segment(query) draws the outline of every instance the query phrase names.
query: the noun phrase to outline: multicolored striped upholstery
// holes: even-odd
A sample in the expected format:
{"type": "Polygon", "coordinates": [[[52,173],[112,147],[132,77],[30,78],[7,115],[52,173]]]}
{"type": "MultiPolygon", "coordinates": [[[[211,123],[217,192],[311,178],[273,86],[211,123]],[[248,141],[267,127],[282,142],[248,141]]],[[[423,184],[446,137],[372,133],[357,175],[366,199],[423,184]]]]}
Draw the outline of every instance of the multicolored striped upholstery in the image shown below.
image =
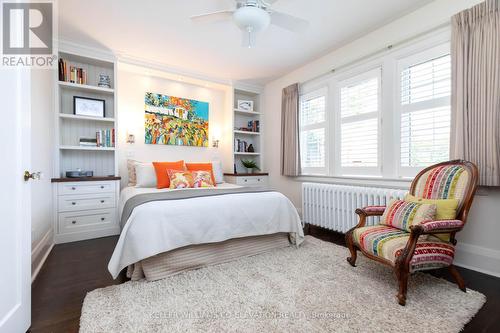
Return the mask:
{"type": "MultiPolygon", "coordinates": [[[[383,225],[377,225],[354,229],[353,236],[354,243],[360,248],[373,255],[384,258],[395,264],[396,259],[401,255],[409,239],[409,233],[399,229],[383,225]]],[[[454,247],[451,243],[443,241],[435,237],[423,235],[419,238],[414,255],[410,263],[410,272],[439,268],[451,265],[454,257],[454,247]]]]}
{"type": "Polygon", "coordinates": [[[468,170],[461,165],[442,165],[434,168],[428,171],[419,178],[416,185],[414,196],[426,199],[458,199],[460,207],[465,197],[465,192],[471,177],[468,170]]]}
{"type": "Polygon", "coordinates": [[[382,216],[380,223],[389,226],[404,230],[409,232],[411,226],[434,220],[436,213],[436,205],[432,204],[424,204],[412,202],[407,202],[403,200],[392,199],[389,203],[382,216]]]}

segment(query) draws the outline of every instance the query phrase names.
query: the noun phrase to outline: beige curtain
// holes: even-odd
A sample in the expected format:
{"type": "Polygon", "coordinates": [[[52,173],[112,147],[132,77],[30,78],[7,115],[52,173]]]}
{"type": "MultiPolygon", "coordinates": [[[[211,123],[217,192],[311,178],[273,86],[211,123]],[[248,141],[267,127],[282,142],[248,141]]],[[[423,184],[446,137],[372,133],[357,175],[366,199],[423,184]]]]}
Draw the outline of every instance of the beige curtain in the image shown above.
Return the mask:
{"type": "Polygon", "coordinates": [[[281,175],[288,176],[299,176],[301,171],[300,158],[299,131],[299,84],[294,84],[283,89],[282,96],[281,134],[281,175]]]}
{"type": "Polygon", "coordinates": [[[500,0],[489,0],[452,17],[452,120],[451,147],[451,156],[473,162],[478,166],[480,179],[479,184],[487,186],[500,186],[500,17],[500,0]]]}

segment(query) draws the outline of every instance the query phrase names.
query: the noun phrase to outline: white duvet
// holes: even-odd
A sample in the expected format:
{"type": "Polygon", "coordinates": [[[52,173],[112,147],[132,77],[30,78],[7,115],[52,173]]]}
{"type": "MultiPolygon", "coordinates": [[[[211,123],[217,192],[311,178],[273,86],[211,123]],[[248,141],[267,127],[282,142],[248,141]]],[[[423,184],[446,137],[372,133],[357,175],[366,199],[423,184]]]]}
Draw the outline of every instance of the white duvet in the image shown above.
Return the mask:
{"type": "MultiPolygon", "coordinates": [[[[288,198],[277,192],[261,192],[257,193],[243,193],[218,196],[201,197],[178,200],[168,200],[148,202],[136,207],[125,224],[108,266],[110,272],[115,279],[122,269],[129,265],[163,252],[190,245],[219,242],[234,238],[271,234],[281,232],[291,233],[297,245],[301,243],[304,237],[300,218],[295,208],[288,198]]],[[[149,188],[128,187],[123,190],[120,197],[119,212],[120,217],[126,201],[137,194],[158,191],[178,191],[176,190],[160,190],[149,188]]],[[[224,183],[216,188],[225,189],[238,186],[224,183]]]]}

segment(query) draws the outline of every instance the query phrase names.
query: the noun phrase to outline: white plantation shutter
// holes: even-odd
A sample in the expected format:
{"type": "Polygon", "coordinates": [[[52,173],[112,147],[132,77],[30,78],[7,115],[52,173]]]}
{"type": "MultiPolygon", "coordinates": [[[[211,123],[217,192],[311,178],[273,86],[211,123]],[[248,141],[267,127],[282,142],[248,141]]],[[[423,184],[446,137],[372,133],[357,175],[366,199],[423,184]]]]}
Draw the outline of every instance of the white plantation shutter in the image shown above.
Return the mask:
{"type": "Polygon", "coordinates": [[[307,174],[326,174],[326,130],[326,96],[327,90],[323,88],[301,96],[300,99],[300,141],[301,157],[302,173],[307,174]]]}
{"type": "MultiPolygon", "coordinates": [[[[448,48],[443,55],[442,48],[436,48],[400,61],[400,119],[401,123],[400,140],[400,163],[401,169],[414,169],[423,167],[449,159],[449,146],[451,115],[450,103],[451,87],[451,61],[448,48]]],[[[409,171],[408,176],[415,173],[409,171]]]]}
{"type": "Polygon", "coordinates": [[[356,169],[363,173],[370,173],[366,171],[371,168],[377,168],[379,165],[379,126],[380,92],[381,68],[376,69],[344,81],[340,82],[340,163],[344,173],[357,173],[356,169]]]}

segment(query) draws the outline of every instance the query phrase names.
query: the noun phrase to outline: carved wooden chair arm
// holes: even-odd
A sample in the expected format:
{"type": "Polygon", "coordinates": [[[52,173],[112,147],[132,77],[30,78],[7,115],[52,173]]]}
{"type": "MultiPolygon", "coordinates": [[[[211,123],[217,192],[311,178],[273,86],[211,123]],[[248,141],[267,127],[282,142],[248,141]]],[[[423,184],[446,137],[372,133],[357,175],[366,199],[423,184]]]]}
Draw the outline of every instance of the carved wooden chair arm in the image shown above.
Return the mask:
{"type": "Polygon", "coordinates": [[[382,216],[386,208],[386,206],[366,206],[368,207],[360,208],[356,209],[355,213],[358,214],[359,218],[359,222],[353,229],[357,228],[362,227],[365,225],[366,221],[366,217],[371,216],[382,216]]]}

